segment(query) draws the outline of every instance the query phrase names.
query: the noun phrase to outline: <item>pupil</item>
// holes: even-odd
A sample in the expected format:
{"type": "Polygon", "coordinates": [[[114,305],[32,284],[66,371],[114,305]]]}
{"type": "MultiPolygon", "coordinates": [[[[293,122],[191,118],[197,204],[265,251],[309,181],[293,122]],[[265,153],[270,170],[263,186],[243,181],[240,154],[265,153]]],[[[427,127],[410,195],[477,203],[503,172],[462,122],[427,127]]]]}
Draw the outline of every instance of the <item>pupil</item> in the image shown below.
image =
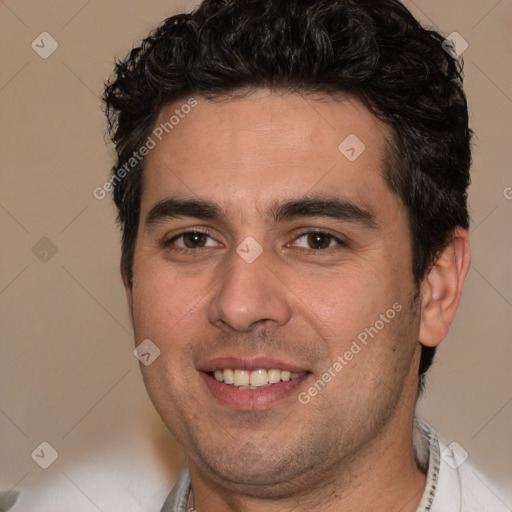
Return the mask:
{"type": "Polygon", "coordinates": [[[192,233],[187,233],[184,237],[184,243],[188,248],[203,247],[205,243],[205,236],[203,233],[197,232],[190,232],[192,233]]]}
{"type": "Polygon", "coordinates": [[[309,240],[308,241],[311,246],[316,249],[324,249],[328,247],[330,242],[329,237],[330,239],[329,235],[327,235],[320,233],[313,233],[308,236],[309,240]]]}

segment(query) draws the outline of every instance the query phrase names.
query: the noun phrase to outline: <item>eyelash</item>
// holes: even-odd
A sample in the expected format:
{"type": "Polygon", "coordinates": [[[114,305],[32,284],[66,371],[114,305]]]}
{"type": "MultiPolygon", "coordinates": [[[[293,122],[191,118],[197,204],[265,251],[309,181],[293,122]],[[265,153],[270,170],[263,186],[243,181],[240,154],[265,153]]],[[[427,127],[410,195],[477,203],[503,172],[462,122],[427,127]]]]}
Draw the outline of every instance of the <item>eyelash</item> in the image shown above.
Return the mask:
{"type": "MultiPolygon", "coordinates": [[[[337,247],[347,247],[347,243],[328,231],[320,230],[306,230],[296,235],[294,242],[307,235],[316,234],[324,235],[329,237],[338,243],[334,246],[328,247],[324,249],[317,249],[298,247],[300,252],[306,252],[310,254],[326,253],[330,252],[337,247]]],[[[208,230],[195,229],[186,231],[174,236],[163,243],[165,247],[175,252],[180,253],[200,252],[204,249],[208,249],[208,247],[187,248],[171,246],[174,242],[188,234],[202,234],[207,236],[214,240],[211,234],[208,230]]]]}

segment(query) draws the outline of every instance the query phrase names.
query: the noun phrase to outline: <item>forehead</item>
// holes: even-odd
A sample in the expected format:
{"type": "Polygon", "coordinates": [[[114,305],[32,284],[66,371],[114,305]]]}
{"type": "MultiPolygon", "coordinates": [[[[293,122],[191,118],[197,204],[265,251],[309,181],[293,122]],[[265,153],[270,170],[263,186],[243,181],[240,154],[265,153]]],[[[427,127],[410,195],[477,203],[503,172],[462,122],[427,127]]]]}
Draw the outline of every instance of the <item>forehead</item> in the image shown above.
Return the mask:
{"type": "Polygon", "coordinates": [[[246,207],[258,212],[277,201],[306,195],[342,196],[364,203],[396,199],[387,188],[383,178],[386,141],[391,138],[390,128],[373,116],[362,103],[353,98],[314,97],[288,93],[277,93],[261,90],[246,97],[212,101],[197,96],[192,102],[187,98],[162,109],[151,136],[157,144],[146,157],[142,203],[143,214],[155,203],[169,197],[194,197],[218,202],[226,211],[239,212],[242,216],[246,207]]]}

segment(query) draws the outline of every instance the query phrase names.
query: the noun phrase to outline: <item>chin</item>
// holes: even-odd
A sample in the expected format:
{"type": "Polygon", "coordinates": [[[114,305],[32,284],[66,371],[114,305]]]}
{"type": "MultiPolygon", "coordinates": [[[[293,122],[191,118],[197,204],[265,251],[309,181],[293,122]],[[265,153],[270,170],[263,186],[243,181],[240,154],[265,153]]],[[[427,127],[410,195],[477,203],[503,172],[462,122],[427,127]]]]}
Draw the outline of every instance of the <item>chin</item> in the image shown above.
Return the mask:
{"type": "Polygon", "coordinates": [[[253,444],[249,442],[232,450],[221,449],[200,455],[196,460],[196,467],[209,473],[209,478],[218,485],[249,496],[264,498],[276,498],[288,495],[291,489],[295,487],[300,490],[301,484],[296,480],[308,472],[308,468],[297,467],[299,458],[281,452],[275,447],[269,447],[261,450],[253,444]]]}

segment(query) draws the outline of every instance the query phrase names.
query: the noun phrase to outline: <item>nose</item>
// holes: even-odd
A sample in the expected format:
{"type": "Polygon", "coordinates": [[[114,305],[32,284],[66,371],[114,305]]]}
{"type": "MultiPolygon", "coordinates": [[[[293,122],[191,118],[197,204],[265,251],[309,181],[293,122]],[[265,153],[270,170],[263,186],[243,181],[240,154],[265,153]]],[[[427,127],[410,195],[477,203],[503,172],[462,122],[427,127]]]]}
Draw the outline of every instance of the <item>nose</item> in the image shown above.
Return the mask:
{"type": "Polygon", "coordinates": [[[224,275],[213,295],[208,306],[209,321],[224,331],[230,331],[245,332],[262,325],[269,327],[275,327],[285,325],[291,317],[290,292],[282,281],[276,277],[278,269],[272,269],[270,259],[265,256],[265,250],[253,263],[248,263],[238,253],[234,252],[229,256],[223,269],[224,275]]]}

